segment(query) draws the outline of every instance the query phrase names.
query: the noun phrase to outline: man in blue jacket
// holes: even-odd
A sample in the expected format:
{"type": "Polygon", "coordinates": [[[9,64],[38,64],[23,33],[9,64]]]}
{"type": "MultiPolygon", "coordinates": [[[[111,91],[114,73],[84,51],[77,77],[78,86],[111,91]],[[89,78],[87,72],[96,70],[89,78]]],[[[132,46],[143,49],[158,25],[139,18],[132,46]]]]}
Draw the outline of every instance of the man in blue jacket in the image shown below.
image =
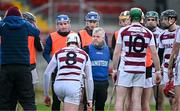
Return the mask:
{"type": "Polygon", "coordinates": [[[84,49],[89,55],[91,61],[92,67],[92,72],[94,84],[93,102],[93,103],[95,106],[95,110],[100,111],[104,111],[105,101],[106,103],[107,97],[107,91],[109,84],[108,80],[109,74],[109,70],[108,72],[109,66],[109,62],[112,56],[112,52],[106,44],[105,39],[105,33],[104,29],[100,27],[97,27],[93,29],[92,36],[92,43],[84,48],[84,49]]]}
{"type": "Polygon", "coordinates": [[[32,110],[32,111],[36,110],[35,101],[35,96],[32,83],[32,76],[29,67],[30,63],[29,59],[28,38],[29,35],[36,37],[40,36],[39,35],[39,30],[35,28],[28,22],[23,19],[20,10],[16,7],[10,7],[7,11],[4,18],[1,22],[0,24],[1,54],[1,60],[0,81],[0,85],[1,83],[0,92],[0,110],[15,110],[16,108],[17,101],[20,103],[24,110],[32,110]]]}

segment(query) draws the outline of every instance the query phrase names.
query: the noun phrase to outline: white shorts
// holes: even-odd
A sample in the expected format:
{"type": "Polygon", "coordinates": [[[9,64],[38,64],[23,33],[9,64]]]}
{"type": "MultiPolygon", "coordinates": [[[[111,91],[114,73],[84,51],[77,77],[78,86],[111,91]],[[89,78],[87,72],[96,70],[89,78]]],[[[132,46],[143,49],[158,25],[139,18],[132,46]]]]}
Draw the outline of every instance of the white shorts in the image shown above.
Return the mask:
{"type": "Polygon", "coordinates": [[[127,87],[135,87],[133,86],[140,87],[144,87],[145,83],[145,73],[143,74],[136,74],[124,72],[123,68],[122,70],[118,71],[120,72],[118,75],[118,81],[117,85],[127,87]]]}
{"type": "Polygon", "coordinates": [[[81,83],[78,81],[66,81],[62,80],[64,81],[55,81],[54,85],[54,89],[55,93],[60,100],[64,102],[78,105],[80,104],[81,94],[82,94],[81,89],[81,83]]]}
{"type": "Polygon", "coordinates": [[[153,78],[151,77],[152,78],[145,79],[145,83],[144,88],[149,88],[153,87],[153,78]]]}
{"type": "Polygon", "coordinates": [[[175,86],[180,85],[180,60],[176,66],[175,72],[176,72],[174,75],[174,84],[175,86]]]}
{"type": "Polygon", "coordinates": [[[162,78],[161,85],[165,85],[168,81],[169,82],[168,74],[169,73],[164,71],[163,74],[162,78]]]}

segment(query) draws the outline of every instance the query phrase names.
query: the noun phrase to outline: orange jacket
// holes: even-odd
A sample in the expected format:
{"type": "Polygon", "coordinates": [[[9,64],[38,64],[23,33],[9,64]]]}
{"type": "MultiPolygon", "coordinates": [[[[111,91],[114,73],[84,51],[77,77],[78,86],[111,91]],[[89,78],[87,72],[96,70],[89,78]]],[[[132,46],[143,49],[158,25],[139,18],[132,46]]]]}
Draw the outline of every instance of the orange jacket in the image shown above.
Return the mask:
{"type": "MultiPolygon", "coordinates": [[[[62,36],[57,33],[59,32],[52,32],[51,34],[50,32],[51,41],[52,39],[52,44],[51,55],[52,55],[59,50],[67,46],[66,41],[67,37],[62,36]]],[[[69,32],[72,33],[72,32],[73,31],[69,32]]]]}
{"type": "Polygon", "coordinates": [[[151,52],[150,48],[147,48],[146,57],[146,67],[150,67],[152,65],[152,61],[151,52]]]}
{"type": "Polygon", "coordinates": [[[34,39],[36,39],[32,36],[28,36],[28,45],[30,56],[30,64],[36,64],[36,50],[34,44],[34,39]]]}
{"type": "Polygon", "coordinates": [[[91,44],[92,40],[92,36],[89,35],[86,30],[80,30],[79,33],[81,37],[82,47],[86,46],[90,44],[91,44]]]}

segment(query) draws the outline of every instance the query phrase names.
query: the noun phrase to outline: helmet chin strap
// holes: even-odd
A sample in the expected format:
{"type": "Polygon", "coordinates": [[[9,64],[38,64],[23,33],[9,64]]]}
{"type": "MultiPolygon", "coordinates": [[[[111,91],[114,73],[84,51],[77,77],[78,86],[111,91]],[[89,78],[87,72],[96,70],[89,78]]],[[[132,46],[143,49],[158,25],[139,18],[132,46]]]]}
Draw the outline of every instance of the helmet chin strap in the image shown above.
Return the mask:
{"type": "Polygon", "coordinates": [[[173,22],[173,23],[167,26],[163,27],[164,29],[168,29],[176,22],[173,22]]]}
{"type": "MultiPolygon", "coordinates": [[[[169,29],[175,22],[174,20],[174,22],[165,28],[165,29],[169,29]]],[[[169,17],[168,20],[169,22],[169,17]]]]}
{"type": "Polygon", "coordinates": [[[174,21],[173,23],[168,26],[168,29],[176,22],[174,21]]]}

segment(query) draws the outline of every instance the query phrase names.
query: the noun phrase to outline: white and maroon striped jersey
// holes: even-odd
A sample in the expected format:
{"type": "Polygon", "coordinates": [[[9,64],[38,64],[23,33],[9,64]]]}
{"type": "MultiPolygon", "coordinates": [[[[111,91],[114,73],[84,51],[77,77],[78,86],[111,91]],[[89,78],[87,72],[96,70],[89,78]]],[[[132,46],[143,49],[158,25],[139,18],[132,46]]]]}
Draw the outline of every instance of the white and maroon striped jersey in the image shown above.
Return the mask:
{"type": "MultiPolygon", "coordinates": [[[[180,43],[180,27],[178,27],[176,34],[176,42],[179,43],[180,43]]],[[[177,58],[178,61],[180,61],[180,50],[177,58]]]]}
{"type": "MultiPolygon", "coordinates": [[[[159,43],[159,38],[162,32],[163,34],[164,30],[160,29],[162,28],[156,27],[155,31],[152,31],[153,34],[155,39],[156,48],[158,49],[159,43]]],[[[155,68],[153,63],[152,72],[153,73],[155,73],[155,68]]],[[[157,51],[158,51],[158,50],[157,49],[157,51]]]]}
{"type": "MultiPolygon", "coordinates": [[[[76,47],[77,48],[73,47],[68,47],[64,48],[56,53],[56,57],[58,68],[57,77],[56,75],[56,80],[61,79],[72,79],[81,81],[80,75],[81,75],[83,71],[84,73],[85,66],[87,62],[88,61],[90,60],[87,53],[81,49],[76,47]]],[[[90,68],[87,70],[91,70],[90,68]]],[[[89,63],[90,65],[90,62],[89,63]]]]}
{"type": "Polygon", "coordinates": [[[65,48],[64,48],[56,53],[56,57],[58,66],[58,70],[56,78],[56,80],[59,79],[73,79],[80,80],[79,75],[82,74],[82,70],[84,73],[84,69],[86,64],[88,60],[90,60],[86,52],[81,49],[72,47],[67,47],[65,48]]]}
{"type": "Polygon", "coordinates": [[[54,54],[44,73],[44,83],[45,95],[48,95],[51,75],[55,68],[57,67],[58,69],[56,77],[55,81],[56,80],[66,80],[78,81],[82,82],[83,76],[82,74],[86,74],[87,80],[89,83],[90,87],[93,87],[92,70],[91,62],[89,57],[87,53],[81,49],[77,47],[74,45],[70,45],[70,46],[63,48],[54,54]]]}
{"type": "Polygon", "coordinates": [[[177,33],[176,42],[179,43],[180,43],[180,26],[177,30],[176,35],[177,33]]]}
{"type": "Polygon", "coordinates": [[[155,45],[154,38],[154,37],[151,31],[145,27],[138,23],[132,23],[131,25],[121,28],[119,31],[118,37],[117,44],[122,44],[122,52],[124,53],[121,53],[121,62],[119,68],[119,70],[122,70],[122,68],[125,72],[137,74],[145,73],[146,69],[145,65],[146,55],[146,51],[147,47],[151,45],[155,45]]]}
{"type": "Polygon", "coordinates": [[[171,32],[170,32],[167,30],[165,30],[159,37],[159,48],[164,48],[165,50],[164,49],[163,60],[162,64],[163,70],[164,72],[168,72],[168,67],[169,63],[168,65],[170,57],[173,46],[174,41],[176,37],[176,30],[171,32]]]}
{"type": "Polygon", "coordinates": [[[155,43],[158,48],[158,41],[159,43],[158,39],[160,35],[164,30],[163,30],[158,27],[156,27],[155,31],[152,31],[152,32],[154,36],[155,39],[156,37],[155,42],[155,43]]]}

